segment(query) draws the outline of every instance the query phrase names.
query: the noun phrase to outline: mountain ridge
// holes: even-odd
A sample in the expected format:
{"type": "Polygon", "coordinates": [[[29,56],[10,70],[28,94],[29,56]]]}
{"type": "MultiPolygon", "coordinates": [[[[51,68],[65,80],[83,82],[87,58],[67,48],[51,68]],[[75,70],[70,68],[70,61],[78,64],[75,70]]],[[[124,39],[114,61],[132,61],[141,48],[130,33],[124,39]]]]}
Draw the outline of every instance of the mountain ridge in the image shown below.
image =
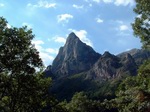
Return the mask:
{"type": "Polygon", "coordinates": [[[108,76],[104,78],[106,78],[108,79],[116,77],[120,77],[120,74],[128,73],[130,75],[134,75],[137,73],[137,69],[144,61],[150,57],[150,52],[145,50],[139,49],[132,49],[128,51],[123,52],[117,55],[114,55],[110,53],[107,51],[102,55],[98,53],[91,47],[82,42],[75,34],[75,33],[71,32],[67,38],[65,45],[62,47],[60,47],[58,55],[57,55],[52,64],[50,68],[47,68],[47,75],[48,77],[50,73],[55,75],[55,77],[65,77],[76,74],[84,72],[87,72],[88,75],[86,76],[92,78],[92,76],[89,75],[93,73],[93,78],[94,76],[98,76],[94,78],[96,78],[101,79],[99,78],[103,78],[103,76],[108,76]]]}
{"type": "Polygon", "coordinates": [[[52,65],[48,66],[46,72],[45,70],[46,77],[52,77],[54,81],[51,91],[52,93],[56,94],[57,98],[62,100],[65,99],[70,99],[75,92],[85,91],[90,96],[95,96],[97,98],[109,98],[115,97],[115,93],[112,90],[116,89],[117,86],[125,77],[137,75],[137,71],[139,67],[144,61],[145,60],[150,58],[150,51],[148,51],[140,49],[133,49],[129,51],[123,52],[117,55],[112,54],[107,51],[103,54],[102,55],[98,53],[92,48],[84,43],[73,33],[71,33],[68,37],[66,42],[64,46],[60,48],[58,55],[57,55],[52,64],[52,65]],[[93,95],[93,93],[96,93],[96,95],[93,95]],[[110,93],[111,94],[106,94],[106,93],[110,93]]]}

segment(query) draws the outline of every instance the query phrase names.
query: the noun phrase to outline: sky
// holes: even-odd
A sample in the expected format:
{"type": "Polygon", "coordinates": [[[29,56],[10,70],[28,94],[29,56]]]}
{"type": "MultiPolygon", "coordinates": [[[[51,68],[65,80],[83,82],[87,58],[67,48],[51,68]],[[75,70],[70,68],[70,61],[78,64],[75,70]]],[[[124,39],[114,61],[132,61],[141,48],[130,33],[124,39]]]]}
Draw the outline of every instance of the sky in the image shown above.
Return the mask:
{"type": "Polygon", "coordinates": [[[8,22],[8,26],[11,27],[11,26],[16,27],[28,26],[28,28],[33,30],[35,37],[32,42],[38,50],[43,61],[45,66],[50,65],[58,53],[60,47],[64,45],[67,37],[73,31],[81,40],[83,42],[92,47],[97,53],[103,54],[106,50],[113,54],[118,54],[125,51],[135,48],[141,48],[141,44],[139,38],[137,38],[133,35],[133,31],[131,25],[134,21],[136,15],[133,11],[135,4],[134,0],[0,0],[0,16],[3,16],[8,22]]]}

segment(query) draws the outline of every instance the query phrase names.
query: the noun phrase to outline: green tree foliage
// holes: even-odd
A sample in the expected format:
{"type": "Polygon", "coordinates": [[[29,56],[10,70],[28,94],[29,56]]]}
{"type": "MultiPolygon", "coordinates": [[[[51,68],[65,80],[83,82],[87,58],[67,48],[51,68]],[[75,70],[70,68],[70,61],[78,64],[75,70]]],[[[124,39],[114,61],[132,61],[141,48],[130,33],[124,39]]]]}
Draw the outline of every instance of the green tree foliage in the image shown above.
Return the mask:
{"type": "MultiPolygon", "coordinates": [[[[111,100],[107,102],[107,105],[109,105],[109,108],[116,108],[121,112],[149,112],[150,110],[150,60],[146,60],[144,64],[140,67],[138,71],[138,75],[134,77],[129,77],[124,80],[120,85],[117,92],[116,93],[116,98],[111,100]]],[[[150,49],[150,4],[149,0],[135,0],[136,2],[136,6],[133,11],[139,15],[135,18],[135,22],[132,25],[134,32],[134,34],[140,38],[143,45],[143,48],[150,49]]]]}
{"type": "Polygon", "coordinates": [[[134,12],[139,15],[135,18],[135,21],[132,25],[134,32],[134,34],[140,38],[142,43],[143,43],[143,47],[146,48],[150,49],[150,1],[148,0],[135,0],[136,2],[136,7],[134,8],[134,12]]]}
{"type": "Polygon", "coordinates": [[[42,61],[39,57],[39,53],[38,52],[31,43],[31,41],[34,37],[33,33],[32,35],[32,30],[28,30],[27,27],[18,28],[14,27],[8,28],[7,25],[8,24],[6,20],[5,19],[1,17],[0,20],[0,72],[7,72],[12,76],[16,75],[17,74],[31,74],[35,73],[35,67],[42,67],[42,61]]]}
{"type": "Polygon", "coordinates": [[[75,93],[70,102],[67,103],[67,101],[61,102],[60,105],[68,111],[66,112],[116,112],[116,109],[107,107],[109,106],[108,103],[103,102],[102,104],[100,101],[98,101],[89,99],[85,94],[86,93],[80,92],[79,93],[75,93]]]}
{"type": "Polygon", "coordinates": [[[33,33],[32,35],[32,30],[28,30],[27,27],[18,28],[14,27],[8,28],[7,25],[8,24],[6,20],[2,17],[0,17],[0,111],[3,112],[40,112],[43,110],[48,111],[46,110],[53,111],[58,110],[54,107],[56,107],[58,102],[52,97],[48,91],[49,88],[51,84],[51,78],[44,78],[42,72],[36,72],[36,68],[40,69],[39,70],[43,68],[42,60],[39,58],[39,54],[38,52],[32,44],[31,42],[34,37],[33,33]]]}
{"type": "Polygon", "coordinates": [[[125,80],[123,81],[119,87],[119,89],[116,95],[117,95],[117,98],[111,101],[116,102],[113,104],[117,104],[113,106],[117,108],[118,108],[120,112],[148,112],[150,108],[150,88],[149,90],[150,84],[150,76],[146,77],[140,76],[136,76],[138,77],[129,77],[125,80]]]}
{"type": "Polygon", "coordinates": [[[116,92],[116,98],[109,101],[104,101],[103,104],[107,106],[105,107],[109,109],[115,108],[120,112],[149,112],[150,110],[150,74],[150,65],[149,61],[147,61],[139,68],[138,75],[139,76],[128,77],[120,84],[117,91],[116,92]]]}
{"type": "Polygon", "coordinates": [[[85,93],[81,92],[80,93],[76,93],[72,98],[72,99],[68,105],[67,104],[67,109],[71,112],[87,112],[88,108],[87,107],[89,106],[89,102],[87,96],[83,94],[85,93]]]}

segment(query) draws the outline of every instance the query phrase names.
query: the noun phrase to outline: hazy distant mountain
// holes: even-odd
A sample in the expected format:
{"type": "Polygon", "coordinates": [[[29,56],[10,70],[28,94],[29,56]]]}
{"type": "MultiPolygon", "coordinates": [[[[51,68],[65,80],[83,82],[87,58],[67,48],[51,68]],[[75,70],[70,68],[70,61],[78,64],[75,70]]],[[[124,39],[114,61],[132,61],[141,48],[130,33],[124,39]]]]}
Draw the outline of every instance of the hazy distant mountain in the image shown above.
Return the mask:
{"type": "Polygon", "coordinates": [[[109,96],[113,96],[114,94],[112,90],[115,89],[120,79],[127,76],[132,75],[133,76],[137,74],[137,70],[140,65],[147,59],[150,58],[150,51],[143,50],[137,49],[133,49],[129,51],[121,53],[117,55],[114,55],[108,52],[106,52],[102,55],[96,52],[89,46],[84,43],[73,33],[70,33],[68,37],[66,42],[64,46],[60,48],[58,55],[57,55],[52,64],[52,65],[48,66],[46,71],[45,72],[47,77],[49,76],[53,78],[54,82],[51,91],[57,95],[60,99],[67,98],[71,98],[74,93],[80,91],[84,91],[90,94],[96,93],[96,97],[104,96],[108,97],[109,96]],[[108,93],[110,94],[105,94],[108,93]]]}

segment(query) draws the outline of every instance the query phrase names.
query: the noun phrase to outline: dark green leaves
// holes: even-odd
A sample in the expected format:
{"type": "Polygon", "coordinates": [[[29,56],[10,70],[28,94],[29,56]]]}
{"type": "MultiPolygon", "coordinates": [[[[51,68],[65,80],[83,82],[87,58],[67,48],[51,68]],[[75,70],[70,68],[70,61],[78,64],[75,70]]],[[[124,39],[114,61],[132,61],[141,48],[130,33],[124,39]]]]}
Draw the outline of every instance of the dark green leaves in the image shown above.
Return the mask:
{"type": "Polygon", "coordinates": [[[150,49],[150,4],[149,0],[136,0],[136,7],[134,8],[134,12],[139,15],[135,18],[135,21],[132,25],[134,32],[135,35],[140,38],[143,45],[143,48],[146,48],[150,49]]]}

